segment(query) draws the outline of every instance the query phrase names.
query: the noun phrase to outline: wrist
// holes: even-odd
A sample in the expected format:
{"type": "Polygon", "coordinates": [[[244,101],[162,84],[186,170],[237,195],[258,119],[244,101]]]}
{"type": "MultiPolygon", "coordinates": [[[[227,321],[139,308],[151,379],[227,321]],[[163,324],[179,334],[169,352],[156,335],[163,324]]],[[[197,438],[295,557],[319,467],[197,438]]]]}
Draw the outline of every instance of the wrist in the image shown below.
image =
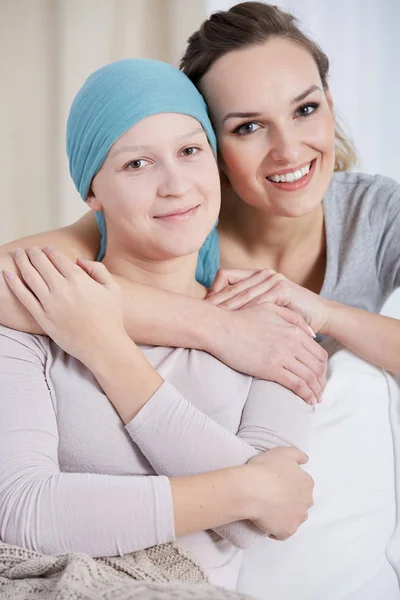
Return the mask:
{"type": "Polygon", "coordinates": [[[106,351],[100,354],[97,360],[92,361],[90,368],[97,381],[125,424],[129,423],[158,390],[165,381],[160,374],[156,371],[133,341],[128,336],[113,339],[106,351]]]}
{"type": "Polygon", "coordinates": [[[226,353],[226,348],[231,343],[232,329],[232,322],[231,318],[233,313],[207,303],[203,303],[207,306],[207,312],[204,320],[205,326],[200,333],[201,337],[201,349],[216,357],[220,357],[221,353],[226,353]]]}
{"type": "Polygon", "coordinates": [[[122,331],[120,332],[115,332],[105,340],[98,341],[96,345],[90,347],[90,352],[86,353],[87,358],[82,361],[93,374],[106,372],[112,370],[114,366],[120,363],[122,357],[131,354],[141,353],[135,343],[131,340],[126,332],[122,331]]]}
{"type": "Polygon", "coordinates": [[[224,332],[227,328],[225,316],[225,311],[202,300],[201,299],[197,307],[196,318],[191,321],[188,325],[189,329],[188,335],[192,341],[190,347],[204,351],[215,356],[215,348],[220,346],[224,332]]]}
{"type": "Polygon", "coordinates": [[[232,497],[234,504],[233,509],[236,515],[236,520],[254,520],[258,518],[259,514],[259,502],[257,496],[253,493],[254,485],[254,481],[252,475],[252,469],[251,465],[246,464],[231,469],[232,483],[232,497]]]}
{"type": "Polygon", "coordinates": [[[319,333],[323,335],[335,338],[335,322],[337,315],[337,311],[340,309],[341,305],[331,300],[326,299],[322,299],[324,307],[324,320],[323,325],[319,328],[319,333]]]}

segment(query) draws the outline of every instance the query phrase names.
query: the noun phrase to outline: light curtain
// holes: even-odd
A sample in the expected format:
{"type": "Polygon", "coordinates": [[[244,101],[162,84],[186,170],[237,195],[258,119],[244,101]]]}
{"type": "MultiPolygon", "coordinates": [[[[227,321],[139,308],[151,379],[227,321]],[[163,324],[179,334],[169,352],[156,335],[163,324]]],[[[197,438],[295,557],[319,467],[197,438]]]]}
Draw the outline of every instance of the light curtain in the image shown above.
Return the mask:
{"type": "Polygon", "coordinates": [[[97,68],[111,61],[128,57],[150,57],[177,64],[179,56],[185,47],[187,37],[198,27],[205,16],[204,1],[198,0],[0,0],[0,120],[1,142],[0,167],[0,244],[17,237],[73,222],[86,210],[70,179],[65,151],[65,126],[70,105],[74,96],[88,75],[97,68]]]}

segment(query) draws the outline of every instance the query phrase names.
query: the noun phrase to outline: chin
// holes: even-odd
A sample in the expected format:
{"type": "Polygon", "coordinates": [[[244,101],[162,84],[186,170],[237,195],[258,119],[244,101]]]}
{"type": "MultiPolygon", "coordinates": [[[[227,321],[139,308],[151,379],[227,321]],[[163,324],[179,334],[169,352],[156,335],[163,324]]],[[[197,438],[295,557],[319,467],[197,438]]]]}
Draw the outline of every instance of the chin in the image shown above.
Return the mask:
{"type": "Polygon", "coordinates": [[[175,258],[179,258],[189,256],[198,253],[205,239],[202,237],[197,240],[192,238],[189,240],[178,240],[175,242],[170,243],[159,249],[158,254],[158,260],[169,260],[175,258]]]}

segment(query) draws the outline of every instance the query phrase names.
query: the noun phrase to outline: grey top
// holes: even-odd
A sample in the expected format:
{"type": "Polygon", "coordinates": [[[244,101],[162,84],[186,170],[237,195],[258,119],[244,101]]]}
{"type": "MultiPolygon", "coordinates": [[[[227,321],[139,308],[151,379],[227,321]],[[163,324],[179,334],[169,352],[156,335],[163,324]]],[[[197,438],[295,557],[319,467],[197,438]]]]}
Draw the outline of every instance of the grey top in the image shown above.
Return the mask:
{"type": "MultiPolygon", "coordinates": [[[[246,463],[253,456],[276,445],[294,445],[306,451],[312,409],[291,392],[274,383],[257,380],[234,371],[207,353],[195,350],[142,346],[142,351],[166,381],[130,423],[125,427],[90,371],[45,336],[35,336],[0,327],[0,540],[47,554],[85,552],[94,557],[120,555],[175,539],[171,490],[168,477],[190,475],[246,463]]],[[[241,521],[210,531],[194,533],[179,540],[198,560],[214,584],[234,589],[241,559],[241,550],[264,535],[251,522],[241,521]]]]}
{"type": "Polygon", "coordinates": [[[378,175],[374,176],[359,173],[345,172],[334,175],[323,202],[327,243],[327,265],[325,279],[320,293],[323,297],[372,312],[379,312],[387,298],[396,288],[400,287],[400,185],[390,178],[378,175]]]}

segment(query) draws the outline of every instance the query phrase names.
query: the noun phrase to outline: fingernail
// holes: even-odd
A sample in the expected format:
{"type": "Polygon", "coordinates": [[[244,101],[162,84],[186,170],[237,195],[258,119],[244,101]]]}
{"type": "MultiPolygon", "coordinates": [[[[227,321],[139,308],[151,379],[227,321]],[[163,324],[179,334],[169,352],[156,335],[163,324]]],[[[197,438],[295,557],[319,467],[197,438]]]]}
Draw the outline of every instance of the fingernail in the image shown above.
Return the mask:
{"type": "Polygon", "coordinates": [[[23,249],[21,248],[16,248],[14,251],[14,255],[17,257],[22,255],[23,251],[23,249]]]}
{"type": "Polygon", "coordinates": [[[3,271],[6,278],[9,280],[13,279],[15,277],[15,273],[11,270],[7,269],[3,271]]]}
{"type": "Polygon", "coordinates": [[[316,333],[313,330],[308,324],[307,326],[309,331],[314,338],[316,337],[316,333]]]}

